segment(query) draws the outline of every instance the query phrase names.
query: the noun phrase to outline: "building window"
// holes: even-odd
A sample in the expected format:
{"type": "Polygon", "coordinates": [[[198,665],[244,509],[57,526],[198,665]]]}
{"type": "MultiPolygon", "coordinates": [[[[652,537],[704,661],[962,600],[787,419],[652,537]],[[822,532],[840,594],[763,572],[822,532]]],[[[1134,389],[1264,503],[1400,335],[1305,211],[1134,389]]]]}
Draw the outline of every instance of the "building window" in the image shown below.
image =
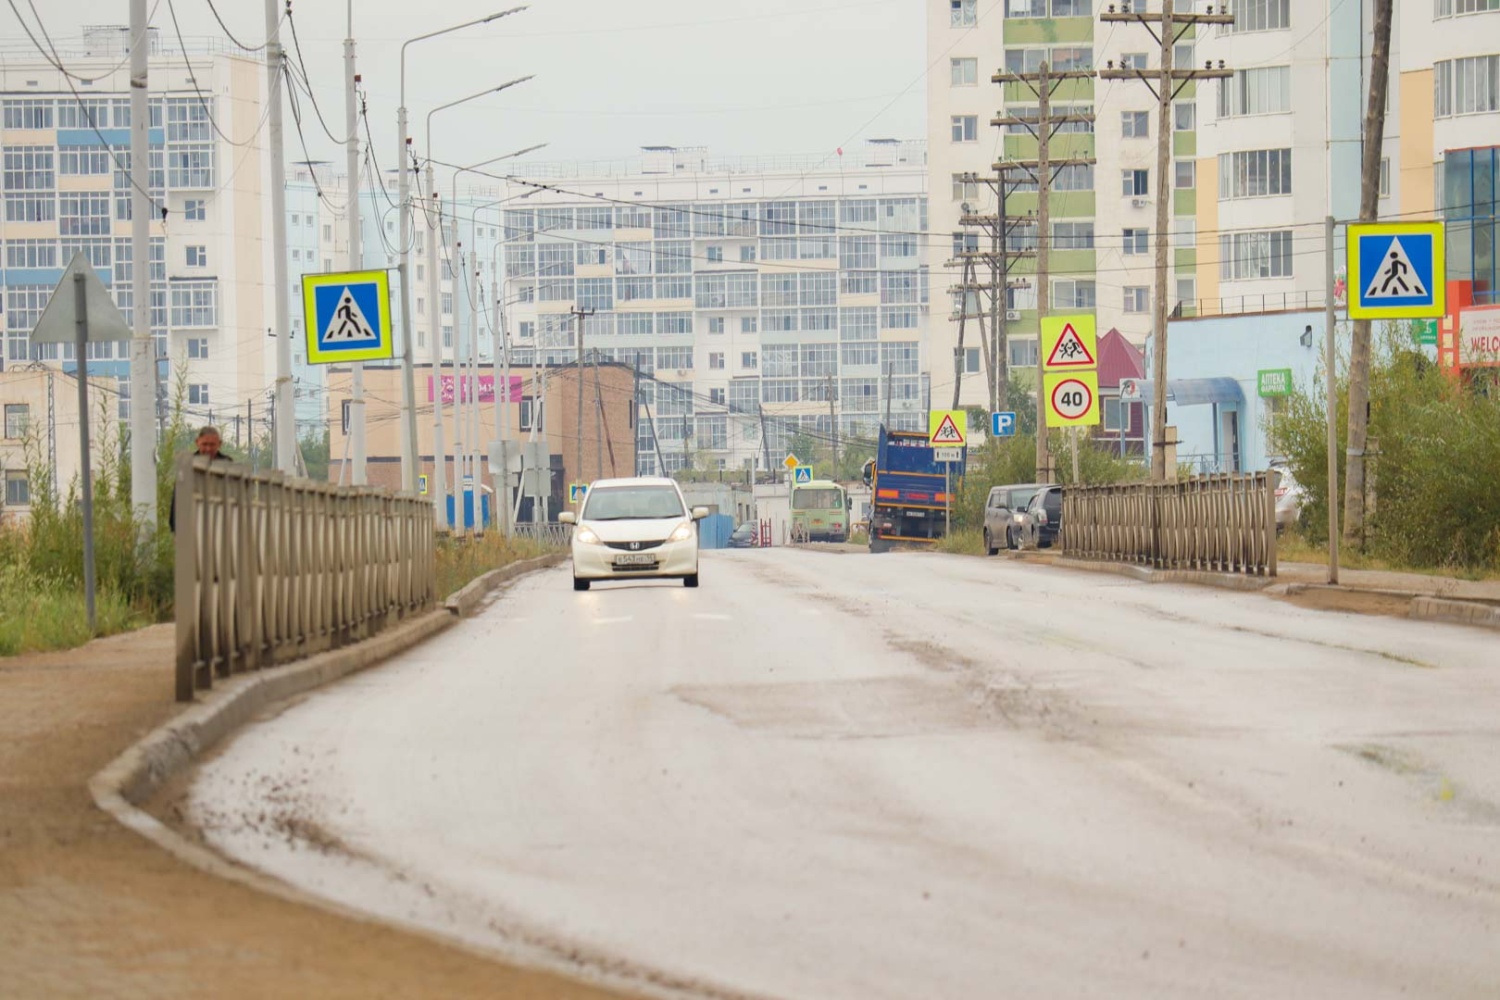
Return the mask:
{"type": "Polygon", "coordinates": [[[520,431],[543,430],[544,416],[544,410],[540,400],[530,396],[523,396],[520,407],[519,420],[519,427],[520,431]]]}
{"type": "Polygon", "coordinates": [[[1053,191],[1085,191],[1094,189],[1094,164],[1071,164],[1060,168],[1054,173],[1053,191]]]}
{"type": "MultiPolygon", "coordinates": [[[[1189,102],[1181,102],[1173,105],[1174,131],[1193,131],[1196,127],[1196,104],[1189,102]]],[[[1191,65],[1191,62],[1178,65],[1191,65]]]]}
{"type": "Polygon", "coordinates": [[[1193,249],[1196,244],[1196,218],[1189,216],[1179,216],[1173,218],[1171,223],[1170,236],[1172,245],[1179,249],[1193,249]]]}
{"type": "Polygon", "coordinates": [[[1036,367],[1038,362],[1038,341],[1034,339],[1020,340],[1011,337],[1008,342],[1009,366],[1014,367],[1036,367]]]}
{"type": "Polygon", "coordinates": [[[1221,255],[1220,276],[1222,280],[1247,280],[1292,277],[1292,230],[1271,231],[1228,234],[1220,236],[1220,251],[1221,255]]]}
{"type": "Polygon", "coordinates": [[[1145,286],[1128,286],[1123,289],[1124,307],[1124,313],[1146,313],[1149,309],[1149,289],[1145,286]]]}
{"type": "Polygon", "coordinates": [[[1143,197],[1150,194],[1149,181],[1150,170],[1142,169],[1129,169],[1122,171],[1122,195],[1128,197],[1143,197]]]}
{"type": "Polygon", "coordinates": [[[184,204],[184,217],[186,221],[206,221],[206,201],[203,199],[187,199],[184,204]]]}
{"type": "Polygon", "coordinates": [[[1148,68],[1147,53],[1123,53],[1120,58],[1121,69],[1128,70],[1144,71],[1148,68]]]}
{"type": "Polygon", "coordinates": [[[454,329],[452,325],[442,325],[441,333],[442,337],[442,345],[445,349],[453,347],[454,329]]]}
{"type": "Polygon", "coordinates": [[[3,410],[4,422],[4,437],[8,439],[19,439],[25,437],[29,421],[29,404],[4,404],[3,410]]]}
{"type": "Polygon", "coordinates": [[[1289,66],[1273,66],[1235,71],[1234,77],[1220,80],[1217,113],[1219,118],[1266,114],[1287,113],[1291,108],[1291,78],[1289,66]]]}
{"type": "Polygon", "coordinates": [[[1122,113],[1122,134],[1124,138],[1149,138],[1149,111],[1127,111],[1122,113]]]}
{"type": "Polygon", "coordinates": [[[5,474],[5,486],[4,501],[6,506],[29,506],[29,482],[27,473],[7,470],[5,474]]]}
{"type": "Polygon", "coordinates": [[[54,106],[52,100],[6,100],[3,107],[3,127],[8,130],[49,130],[54,128],[54,106]]]}
{"type": "Polygon", "coordinates": [[[1292,194],[1292,175],[1291,171],[1292,149],[1281,149],[1245,151],[1218,155],[1219,195],[1220,200],[1287,195],[1292,194]]]}
{"type": "Polygon", "coordinates": [[[1143,255],[1148,253],[1149,237],[1149,230],[1144,228],[1125,228],[1123,232],[1123,252],[1127,255],[1143,255]]]}
{"type": "Polygon", "coordinates": [[[211,281],[184,281],[173,283],[170,291],[171,325],[175,328],[213,327],[217,326],[216,315],[216,285],[211,281]]]}
{"type": "Polygon", "coordinates": [[[1063,309],[1096,309],[1096,290],[1095,281],[1067,279],[1054,282],[1053,287],[1054,308],[1063,309]]]}
{"type": "Polygon", "coordinates": [[[978,118],[974,115],[956,115],[951,117],[951,137],[953,142],[972,142],[977,141],[978,118]]]}
{"type": "Polygon", "coordinates": [[[1235,18],[1233,24],[1221,27],[1221,32],[1242,33],[1286,29],[1290,27],[1290,10],[1291,0],[1238,0],[1231,8],[1235,18]]]}
{"type": "Polygon", "coordinates": [[[977,85],[977,58],[972,57],[950,58],[951,86],[957,87],[977,85]]]}
{"type": "Polygon", "coordinates": [[[1383,157],[1380,162],[1379,179],[1379,198],[1387,198],[1390,196],[1390,157],[1383,157]]]}
{"type": "Polygon", "coordinates": [[[1053,249],[1061,250],[1070,249],[1095,249],[1095,231],[1093,221],[1086,222],[1058,222],[1053,224],[1053,249]]]}
{"type": "Polygon", "coordinates": [[[208,338],[188,338],[186,341],[188,359],[199,360],[208,358],[208,338]]]}
{"type": "Polygon", "coordinates": [[[977,15],[977,0],[950,0],[950,27],[970,27],[976,25],[977,15]]]}
{"type": "Polygon", "coordinates": [[[708,367],[711,369],[725,369],[725,355],[721,352],[710,352],[708,355],[708,367]]]}
{"type": "Polygon", "coordinates": [[[1466,14],[1486,12],[1500,10],[1500,0],[1434,0],[1434,18],[1448,17],[1458,14],[1466,14]]]}
{"type": "Polygon", "coordinates": [[[964,353],[964,374],[976,374],[980,372],[981,368],[980,348],[965,348],[964,353]]]}
{"type": "Polygon", "coordinates": [[[113,161],[107,148],[102,145],[62,147],[58,153],[58,170],[61,175],[74,176],[107,175],[113,170],[113,161]]]}
{"type": "Polygon", "coordinates": [[[322,228],[323,240],[328,241],[332,241],[332,226],[329,224],[324,224],[322,228]]]}
{"type": "Polygon", "coordinates": [[[708,330],[709,334],[723,334],[725,331],[725,321],[723,317],[710,317],[708,320],[708,330]]]}
{"type": "Polygon", "coordinates": [[[1190,315],[1196,313],[1196,279],[1192,277],[1177,277],[1176,282],[1176,296],[1177,304],[1183,307],[1183,311],[1190,315]]]}
{"type": "Polygon", "coordinates": [[[1102,414],[1103,430],[1107,432],[1118,433],[1122,426],[1122,403],[1118,397],[1109,397],[1101,400],[1102,408],[1102,414]]]}
{"type": "Polygon", "coordinates": [[[208,258],[206,246],[200,245],[190,245],[185,248],[186,254],[186,264],[190,267],[204,267],[208,266],[208,258]]]}
{"type": "MultiPolygon", "coordinates": [[[[952,177],[952,200],[956,202],[972,202],[978,199],[978,181],[972,174],[962,173],[954,173],[952,177]]],[[[874,266],[872,262],[869,266],[874,266]]]]}
{"type": "Polygon", "coordinates": [[[758,324],[758,318],[754,316],[741,317],[741,332],[745,334],[752,334],[757,332],[758,324]]]}
{"type": "Polygon", "coordinates": [[[756,259],[756,246],[752,244],[739,246],[739,258],[741,262],[754,262],[756,259]]]}
{"type": "MultiPolygon", "coordinates": [[[[722,387],[713,387],[709,389],[709,401],[711,405],[722,406],[726,405],[726,390],[722,387]]],[[[723,367],[722,364],[718,367],[723,367]]]]}
{"type": "Polygon", "coordinates": [[[1179,189],[1191,189],[1196,187],[1196,180],[1195,161],[1189,160],[1175,161],[1174,168],[1174,186],[1179,189]]]}
{"type": "Polygon", "coordinates": [[[188,400],[190,405],[204,406],[210,404],[209,391],[209,385],[202,383],[188,385],[188,400]]]}
{"type": "Polygon", "coordinates": [[[758,369],[758,352],[752,351],[742,352],[740,366],[743,370],[754,370],[758,369]]]}
{"type": "Polygon", "coordinates": [[[1437,117],[1500,111],[1500,54],[1434,62],[1434,112],[1437,117]]]}
{"type": "Polygon", "coordinates": [[[706,252],[708,262],[719,263],[723,263],[723,250],[722,246],[708,246],[706,252]]]}

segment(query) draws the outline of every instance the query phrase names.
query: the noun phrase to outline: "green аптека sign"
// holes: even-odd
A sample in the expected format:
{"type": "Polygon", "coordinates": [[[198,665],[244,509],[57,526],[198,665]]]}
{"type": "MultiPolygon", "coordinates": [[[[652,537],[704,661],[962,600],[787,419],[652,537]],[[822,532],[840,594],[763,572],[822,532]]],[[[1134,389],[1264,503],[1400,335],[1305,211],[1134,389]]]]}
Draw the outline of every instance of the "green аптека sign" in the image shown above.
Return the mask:
{"type": "Polygon", "coordinates": [[[1271,370],[1260,370],[1257,377],[1258,395],[1263,398],[1285,397],[1291,395],[1293,384],[1292,369],[1273,369],[1271,370]]]}

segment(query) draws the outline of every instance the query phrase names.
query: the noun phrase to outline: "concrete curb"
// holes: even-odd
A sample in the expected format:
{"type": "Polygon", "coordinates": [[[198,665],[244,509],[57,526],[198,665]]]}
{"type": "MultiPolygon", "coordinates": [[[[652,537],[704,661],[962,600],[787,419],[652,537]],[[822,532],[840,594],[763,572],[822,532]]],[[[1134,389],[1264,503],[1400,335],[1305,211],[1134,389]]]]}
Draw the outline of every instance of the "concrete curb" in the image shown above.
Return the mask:
{"type": "Polygon", "coordinates": [[[1500,608],[1485,604],[1424,596],[1418,596],[1412,600],[1408,614],[1411,618],[1434,621],[1451,622],[1490,628],[1500,629],[1500,608]]]}
{"type": "Polygon", "coordinates": [[[568,558],[567,553],[553,553],[505,566],[486,573],[452,595],[442,606],[459,618],[469,618],[486,598],[503,584],[532,571],[557,565],[568,558]]]}
{"type": "Polygon", "coordinates": [[[1101,562],[1059,556],[1047,561],[1052,565],[1062,568],[1094,572],[1112,573],[1147,583],[1192,584],[1244,592],[1261,591],[1276,584],[1276,578],[1196,571],[1158,570],[1134,564],[1101,562]]]}

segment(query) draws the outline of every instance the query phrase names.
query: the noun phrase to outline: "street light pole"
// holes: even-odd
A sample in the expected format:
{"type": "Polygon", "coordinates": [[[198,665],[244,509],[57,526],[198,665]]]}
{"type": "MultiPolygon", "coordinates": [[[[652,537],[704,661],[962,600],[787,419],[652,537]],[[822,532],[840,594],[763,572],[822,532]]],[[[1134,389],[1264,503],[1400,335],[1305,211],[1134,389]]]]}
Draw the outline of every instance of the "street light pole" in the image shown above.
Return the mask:
{"type": "Polygon", "coordinates": [[[401,287],[401,303],[404,338],[402,356],[402,477],[404,489],[414,493],[418,490],[418,458],[413,353],[414,331],[410,276],[411,223],[410,184],[408,161],[409,137],[406,96],[406,50],[411,44],[486,23],[526,10],[528,6],[520,6],[411,38],[402,44],[400,56],[400,101],[397,117],[398,216],[399,220],[398,241],[400,252],[398,271],[401,287]]]}
{"type": "MultiPolygon", "coordinates": [[[[277,470],[295,476],[296,426],[292,388],[289,300],[288,290],[287,225],[285,198],[285,160],[283,146],[283,90],[285,71],[285,55],[279,40],[280,6],[276,0],[265,0],[265,18],[267,35],[266,68],[268,83],[268,142],[270,158],[273,296],[274,303],[275,371],[273,410],[275,418],[274,452],[277,470]]],[[[136,260],[134,267],[149,267],[149,261],[136,260]]],[[[136,308],[149,308],[149,303],[136,302],[136,308]]]]}

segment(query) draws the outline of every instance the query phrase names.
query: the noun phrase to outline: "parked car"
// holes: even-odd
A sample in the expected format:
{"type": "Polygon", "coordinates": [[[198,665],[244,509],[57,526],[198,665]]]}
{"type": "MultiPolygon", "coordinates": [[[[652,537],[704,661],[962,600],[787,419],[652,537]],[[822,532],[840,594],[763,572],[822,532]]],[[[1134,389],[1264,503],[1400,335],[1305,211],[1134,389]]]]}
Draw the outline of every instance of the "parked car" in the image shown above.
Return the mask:
{"type": "Polygon", "coordinates": [[[1282,463],[1272,463],[1270,470],[1280,474],[1280,479],[1275,491],[1275,514],[1278,535],[1289,527],[1295,527],[1299,520],[1301,509],[1305,502],[1306,496],[1305,489],[1294,478],[1289,467],[1282,463]]]}
{"type": "Polygon", "coordinates": [[[1020,524],[1016,516],[1023,513],[1033,496],[1039,491],[1045,488],[1047,484],[1013,484],[993,487],[986,500],[983,531],[985,548],[988,555],[995,555],[1002,543],[1006,549],[1018,549],[1021,539],[1020,524]]]}
{"type": "Polygon", "coordinates": [[[1024,527],[1023,547],[1048,548],[1056,544],[1062,524],[1062,487],[1050,486],[1037,491],[1027,506],[1021,527],[1024,527]]]}
{"type": "Polygon", "coordinates": [[[754,522],[746,522],[741,524],[731,533],[728,544],[729,548],[742,548],[755,547],[758,539],[758,525],[754,522]]]}
{"type": "Polygon", "coordinates": [[[682,579],[687,588],[699,586],[698,522],[709,515],[707,507],[688,508],[677,483],[667,478],[601,479],[589,485],[580,511],[560,513],[560,522],[574,525],[571,541],[573,589],[586,592],[594,581],[646,576],[682,579]]]}

